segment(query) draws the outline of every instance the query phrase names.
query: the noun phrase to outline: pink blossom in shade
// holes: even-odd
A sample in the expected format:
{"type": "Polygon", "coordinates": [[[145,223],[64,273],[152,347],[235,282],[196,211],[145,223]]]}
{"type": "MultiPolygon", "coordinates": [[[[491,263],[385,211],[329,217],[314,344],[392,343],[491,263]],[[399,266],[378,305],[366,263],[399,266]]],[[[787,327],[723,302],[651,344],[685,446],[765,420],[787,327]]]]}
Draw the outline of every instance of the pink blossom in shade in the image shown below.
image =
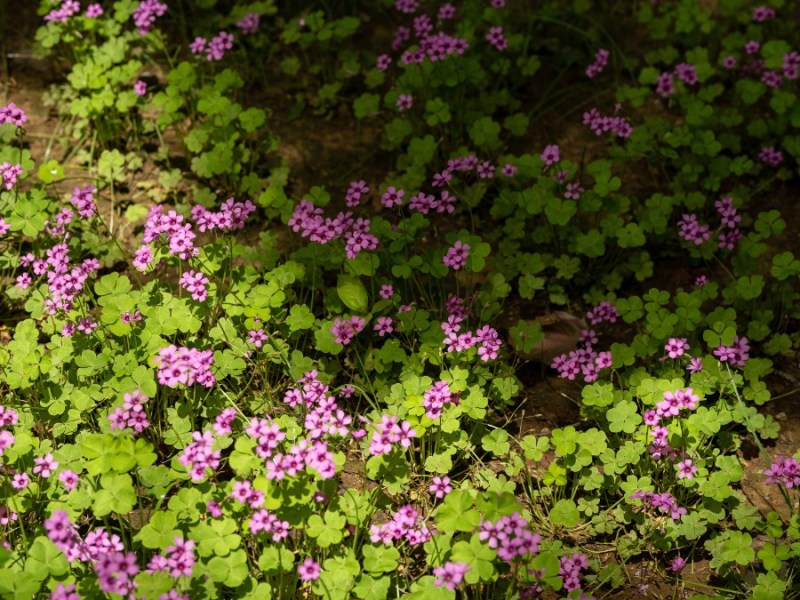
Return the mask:
{"type": "Polygon", "coordinates": [[[221,31],[208,42],[207,46],[204,44],[204,49],[206,54],[205,59],[209,62],[222,60],[228,50],[232,49],[234,41],[234,36],[224,31],[221,31]]]}
{"type": "Polygon", "coordinates": [[[392,58],[387,54],[381,54],[376,61],[376,69],[380,71],[386,71],[392,62],[392,58]]]}
{"type": "Polygon", "coordinates": [[[433,584],[437,587],[444,587],[448,590],[453,591],[461,584],[465,575],[470,569],[467,563],[449,561],[442,566],[433,568],[433,573],[436,578],[433,584]]]}
{"type": "Polygon", "coordinates": [[[759,153],[759,160],[763,163],[772,166],[778,166],[783,160],[783,153],[772,146],[767,147],[762,147],[759,153]]]}
{"type": "Polygon", "coordinates": [[[241,30],[244,35],[250,35],[256,33],[260,26],[260,14],[252,12],[247,14],[236,23],[236,26],[241,30]]]}
{"type": "Polygon", "coordinates": [[[506,0],[491,0],[491,4],[492,8],[500,9],[505,7],[506,5],[506,0]]]}
{"type": "Polygon", "coordinates": [[[223,513],[222,509],[218,502],[211,500],[206,505],[206,509],[209,515],[213,518],[220,518],[223,513]]]}
{"type": "Polygon", "coordinates": [[[792,51],[787,54],[783,55],[783,62],[781,69],[783,76],[784,77],[789,80],[796,80],[800,74],[800,52],[792,51]]]}
{"type": "Polygon", "coordinates": [[[102,16],[104,13],[102,6],[98,3],[93,3],[95,4],[90,4],[87,8],[84,15],[88,18],[96,18],[102,16]]]}
{"type": "Polygon", "coordinates": [[[686,560],[679,556],[671,560],[669,570],[674,573],[677,573],[683,569],[686,564],[686,560]]]}
{"type": "Polygon", "coordinates": [[[20,128],[24,123],[28,122],[28,118],[25,112],[14,103],[11,102],[4,107],[0,106],[0,125],[5,124],[12,124],[20,128]]]}
{"type": "Polygon", "coordinates": [[[403,198],[406,192],[402,189],[397,189],[393,186],[389,186],[386,191],[382,195],[380,201],[383,207],[390,209],[396,206],[402,206],[404,202],[403,198]]]}
{"type": "Polygon", "coordinates": [[[27,289],[31,285],[32,281],[31,276],[27,273],[22,273],[21,275],[17,276],[16,280],[16,284],[18,288],[23,289],[27,289]]]}
{"type": "Polygon", "coordinates": [[[766,484],[773,484],[782,485],[790,489],[800,487],[800,462],[793,457],[785,458],[779,455],[768,469],[762,472],[767,476],[766,484]]]}
{"type": "Polygon", "coordinates": [[[11,190],[16,185],[18,176],[20,176],[23,172],[21,165],[5,162],[0,165],[0,179],[2,180],[2,184],[7,190],[11,190]]]}
{"type": "Polygon", "coordinates": [[[166,13],[167,5],[157,0],[142,0],[138,7],[134,10],[133,15],[134,24],[138,28],[140,35],[144,36],[148,33],[158,17],[162,16],[166,13]]]}
{"type": "Polygon", "coordinates": [[[672,74],[668,72],[664,72],[659,75],[656,87],[656,93],[665,98],[672,96],[676,90],[672,74]]]}
{"type": "Polygon", "coordinates": [[[25,489],[29,484],[30,480],[29,476],[25,473],[16,473],[11,480],[11,484],[14,489],[21,490],[25,489]]]}
{"type": "Polygon", "coordinates": [[[358,333],[362,331],[367,321],[359,316],[352,316],[346,319],[338,318],[334,319],[333,325],[330,331],[333,336],[336,343],[340,343],[344,345],[348,345],[358,333]]]}
{"type": "Polygon", "coordinates": [[[71,470],[65,469],[59,473],[58,479],[64,486],[67,491],[71,491],[76,488],[79,481],[79,477],[77,473],[71,470]]]}
{"type": "Polygon", "coordinates": [[[610,54],[608,50],[601,48],[595,53],[594,62],[587,67],[585,73],[588,78],[593,78],[600,74],[603,71],[607,64],[610,54]]]}
{"type": "Polygon", "coordinates": [[[565,591],[569,592],[580,589],[582,586],[580,579],[581,571],[589,567],[587,555],[575,552],[570,556],[562,556],[558,559],[560,564],[559,575],[563,581],[563,586],[565,591]]]}
{"type": "Polygon", "coordinates": [[[471,249],[470,245],[457,240],[446,252],[442,260],[444,265],[454,270],[459,270],[465,266],[471,249]]]}
{"type": "Polygon", "coordinates": [[[499,27],[491,27],[485,38],[496,50],[503,51],[508,47],[508,42],[503,33],[503,28],[498,26],[499,27]]]}
{"type": "Polygon", "coordinates": [[[70,198],[70,204],[77,210],[78,214],[81,218],[90,218],[97,214],[97,210],[94,197],[97,188],[93,185],[89,185],[84,187],[75,187],[70,198]]]}
{"type": "Polygon", "coordinates": [[[440,6],[437,14],[437,18],[441,21],[451,20],[456,14],[456,9],[454,5],[450,3],[447,3],[440,6]]]}
{"type": "Polygon", "coordinates": [[[442,499],[453,490],[452,486],[450,485],[451,481],[449,477],[445,476],[442,477],[434,476],[428,491],[438,499],[442,499]]]}
{"type": "Polygon", "coordinates": [[[669,358],[674,359],[683,355],[690,347],[686,339],[687,338],[670,338],[664,348],[667,352],[669,358]]]}
{"type": "Polygon", "coordinates": [[[755,40],[751,40],[746,43],[744,47],[745,53],[750,55],[758,53],[761,47],[761,43],[755,40]]]}
{"type": "Polygon", "coordinates": [[[4,218],[0,217],[0,235],[4,235],[7,234],[10,229],[10,225],[4,218]]]}
{"type": "Polygon", "coordinates": [[[204,52],[208,43],[208,42],[204,37],[196,36],[189,46],[190,52],[195,55],[204,52]]]}
{"type": "Polygon", "coordinates": [[[384,317],[378,317],[374,326],[373,330],[377,332],[380,337],[390,334],[394,331],[393,321],[391,317],[382,316],[384,317]]]}
{"type": "Polygon", "coordinates": [[[394,294],[394,287],[390,284],[382,284],[379,292],[379,296],[383,299],[389,300],[394,294]]]}
{"type": "Polygon", "coordinates": [[[689,63],[681,63],[675,66],[674,72],[677,77],[686,84],[691,86],[698,84],[698,78],[695,66],[689,63]]]}
{"type": "Polygon", "coordinates": [[[684,213],[677,224],[679,229],[678,236],[685,241],[700,245],[710,239],[711,233],[710,227],[706,224],[699,223],[697,215],[690,213],[684,213]]]}
{"type": "Polygon", "coordinates": [[[34,464],[33,473],[41,475],[41,477],[45,479],[49,478],[53,471],[54,471],[58,468],[59,464],[53,457],[52,453],[48,453],[44,456],[34,458],[34,464]]]}
{"type": "Polygon", "coordinates": [[[75,324],[70,322],[65,324],[62,328],[61,333],[62,337],[71,337],[75,334],[76,328],[75,324]]]}
{"type": "Polygon", "coordinates": [[[623,139],[629,138],[633,131],[633,127],[627,119],[618,115],[613,116],[603,115],[596,107],[583,113],[583,124],[587,125],[598,137],[604,133],[610,132],[623,139]]]}
{"type": "Polygon", "coordinates": [[[727,346],[720,344],[713,352],[720,362],[728,362],[732,365],[738,367],[744,367],[746,362],[749,358],[749,351],[750,347],[748,338],[744,337],[734,336],[732,346],[727,346]]]}
{"type": "Polygon", "coordinates": [[[761,80],[766,86],[770,88],[775,89],[779,88],[783,83],[783,76],[779,73],[775,71],[771,70],[765,70],[761,76],[761,80]]]}
{"type": "Polygon", "coordinates": [[[570,182],[572,183],[567,183],[565,192],[564,193],[564,197],[568,199],[578,200],[581,196],[581,194],[585,191],[581,184],[577,182],[570,182]]]}
{"type": "Polygon", "coordinates": [[[180,278],[179,283],[183,289],[187,290],[191,295],[192,299],[201,302],[206,300],[207,296],[207,290],[206,286],[209,282],[209,280],[202,272],[190,270],[183,273],[182,277],[180,278]]]}
{"type": "Polygon", "coordinates": [[[677,471],[677,477],[680,479],[694,479],[695,475],[698,470],[698,467],[694,465],[692,460],[687,458],[680,462],[676,463],[677,471]]]}
{"type": "Polygon", "coordinates": [[[752,12],[752,18],[753,22],[763,22],[772,19],[776,18],[776,11],[771,7],[761,5],[754,8],[752,12]]]}
{"type": "Polygon", "coordinates": [[[481,162],[476,168],[476,171],[480,179],[490,179],[494,177],[495,173],[495,167],[490,161],[486,160],[481,162]]]}
{"type": "Polygon", "coordinates": [[[736,66],[737,62],[736,57],[732,55],[728,55],[723,58],[722,64],[724,68],[728,69],[732,69],[736,66]]]}
{"type": "Polygon", "coordinates": [[[314,581],[319,578],[321,570],[319,564],[310,558],[306,558],[297,568],[298,575],[303,582],[314,581]]]}
{"type": "Polygon", "coordinates": [[[510,163],[508,163],[502,166],[500,171],[503,176],[510,178],[514,177],[517,174],[518,168],[517,166],[510,163]]]}
{"type": "Polygon", "coordinates": [[[550,166],[559,162],[560,160],[560,150],[558,145],[552,144],[554,145],[547,145],[544,150],[541,154],[540,157],[542,161],[546,166],[550,166]]]}
{"type": "Polygon", "coordinates": [[[369,188],[365,181],[361,180],[351,182],[346,193],[346,205],[349,207],[354,207],[360,205],[361,197],[369,192],[369,188]]]}
{"type": "Polygon", "coordinates": [[[400,94],[397,98],[396,103],[396,107],[401,111],[405,111],[410,109],[413,105],[413,96],[409,94],[400,94]]]}
{"type": "Polygon", "coordinates": [[[147,92],[147,83],[142,80],[138,80],[134,82],[133,89],[134,93],[138,96],[144,96],[147,92]]]}
{"type": "Polygon", "coordinates": [[[592,325],[596,325],[605,322],[613,324],[617,321],[619,314],[615,306],[608,301],[603,301],[598,304],[591,310],[586,313],[586,317],[592,325]]]}

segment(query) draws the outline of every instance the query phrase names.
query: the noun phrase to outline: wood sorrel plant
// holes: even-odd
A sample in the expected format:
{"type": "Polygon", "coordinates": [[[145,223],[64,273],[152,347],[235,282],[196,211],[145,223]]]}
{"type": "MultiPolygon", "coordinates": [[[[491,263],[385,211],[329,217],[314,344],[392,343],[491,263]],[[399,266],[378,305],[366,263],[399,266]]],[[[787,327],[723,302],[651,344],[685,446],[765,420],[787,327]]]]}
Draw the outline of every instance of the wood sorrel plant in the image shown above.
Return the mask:
{"type": "Polygon", "coordinates": [[[401,0],[365,7],[333,2],[318,11],[290,4],[118,0],[89,4],[42,2],[39,42],[68,59],[70,71],[55,98],[73,148],[41,157],[30,133],[42,117],[13,97],[0,106],[0,228],[7,328],[0,354],[0,593],[3,597],[180,599],[191,598],[507,598],[681,595],[697,598],[796,596],[798,458],[779,425],[795,391],[799,259],[787,235],[795,221],[776,198],[796,174],[794,82],[798,63],[783,3],[640,3],[634,17],[581,0],[528,7],[498,0],[449,3],[401,0]],[[355,139],[374,128],[381,149],[326,158],[325,115],[336,115],[337,136],[355,139]],[[276,130],[315,134],[314,169],[289,160],[276,130]],[[555,339],[553,317],[575,323],[573,335],[555,339]]]}

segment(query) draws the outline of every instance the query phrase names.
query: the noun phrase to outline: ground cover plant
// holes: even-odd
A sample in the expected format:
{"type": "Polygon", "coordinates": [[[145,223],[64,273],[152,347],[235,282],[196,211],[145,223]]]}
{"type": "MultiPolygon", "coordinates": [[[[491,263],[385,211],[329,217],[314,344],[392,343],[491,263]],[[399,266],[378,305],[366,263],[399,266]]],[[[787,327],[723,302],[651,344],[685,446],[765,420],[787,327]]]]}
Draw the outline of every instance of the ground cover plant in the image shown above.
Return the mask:
{"type": "Polygon", "coordinates": [[[0,106],[0,272],[3,285],[0,371],[0,598],[175,600],[201,598],[731,598],[780,599],[800,596],[800,460],[797,397],[800,386],[800,223],[794,203],[800,157],[797,16],[792,2],[739,0],[612,3],[587,0],[438,2],[410,0],[299,2],[200,0],[43,1],[3,14],[3,96],[0,106]]]}

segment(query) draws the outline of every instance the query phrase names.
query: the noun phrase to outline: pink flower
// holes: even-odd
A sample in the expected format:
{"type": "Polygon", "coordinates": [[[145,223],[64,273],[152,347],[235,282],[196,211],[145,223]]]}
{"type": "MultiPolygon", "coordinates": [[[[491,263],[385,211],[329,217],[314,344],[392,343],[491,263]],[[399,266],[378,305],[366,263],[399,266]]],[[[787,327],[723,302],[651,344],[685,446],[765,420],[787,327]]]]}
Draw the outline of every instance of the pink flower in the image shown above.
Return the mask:
{"type": "Polygon", "coordinates": [[[465,266],[467,261],[469,250],[472,248],[467,244],[457,240],[447,251],[442,262],[448,267],[454,270],[459,270],[465,266]]]}
{"type": "Polygon", "coordinates": [[[142,80],[137,80],[133,86],[134,93],[138,96],[144,96],[147,91],[147,83],[142,80]]]}
{"type": "Polygon", "coordinates": [[[38,457],[34,458],[35,465],[33,469],[33,474],[40,474],[42,478],[49,478],[52,472],[53,471],[58,468],[59,463],[53,459],[53,455],[49,453],[42,457],[38,457]]]}
{"type": "Polygon", "coordinates": [[[306,558],[297,568],[298,575],[303,582],[314,581],[318,579],[320,575],[320,565],[311,558],[306,558]]]}

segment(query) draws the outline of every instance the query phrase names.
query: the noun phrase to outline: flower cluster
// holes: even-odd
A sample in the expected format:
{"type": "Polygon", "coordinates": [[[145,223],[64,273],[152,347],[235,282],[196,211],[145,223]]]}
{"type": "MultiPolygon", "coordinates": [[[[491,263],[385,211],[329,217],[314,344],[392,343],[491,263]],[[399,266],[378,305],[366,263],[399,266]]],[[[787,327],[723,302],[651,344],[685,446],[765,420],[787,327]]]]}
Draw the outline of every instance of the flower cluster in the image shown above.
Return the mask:
{"type": "Polygon", "coordinates": [[[469,255],[470,245],[457,240],[446,252],[442,260],[445,266],[454,270],[459,270],[465,266],[469,255]]]}
{"type": "Polygon", "coordinates": [[[744,367],[746,362],[749,358],[749,351],[750,349],[748,337],[743,337],[735,336],[731,346],[727,346],[720,344],[717,348],[713,350],[713,354],[722,362],[728,362],[732,365],[738,367],[744,367]]]}
{"type": "Polygon", "coordinates": [[[217,230],[227,232],[244,229],[248,217],[256,210],[256,206],[249,200],[242,202],[236,201],[232,198],[229,198],[221,204],[219,211],[210,211],[201,205],[192,206],[191,212],[192,218],[201,232],[217,230]]]}
{"type": "Polygon", "coordinates": [[[359,205],[363,196],[369,193],[369,188],[365,181],[361,180],[351,182],[346,193],[346,206],[351,207],[355,207],[359,205]]]}
{"type": "Polygon", "coordinates": [[[517,511],[511,515],[504,516],[495,522],[483,521],[480,526],[479,539],[484,542],[491,548],[496,549],[499,558],[509,563],[518,558],[535,555],[539,552],[541,537],[538,533],[532,533],[529,524],[517,511]]]}
{"type": "Polygon", "coordinates": [[[560,564],[559,575],[563,581],[564,590],[568,592],[582,588],[580,580],[581,570],[589,567],[588,557],[584,554],[575,552],[571,557],[566,556],[562,556],[558,559],[560,564]]]}
{"type": "Polygon", "coordinates": [[[678,236],[685,241],[700,245],[711,238],[711,234],[710,226],[706,224],[701,224],[698,219],[697,215],[690,213],[684,213],[678,223],[678,236]]]}
{"type": "Polygon", "coordinates": [[[199,302],[205,301],[207,297],[207,290],[206,286],[209,282],[209,279],[202,272],[191,270],[184,272],[179,281],[179,285],[191,294],[192,299],[199,302]]]}
{"type": "Polygon", "coordinates": [[[20,127],[29,120],[26,113],[13,102],[8,103],[10,104],[0,108],[0,125],[5,124],[12,124],[18,127],[20,127]]]}
{"type": "Polygon", "coordinates": [[[176,387],[180,384],[190,386],[197,383],[210,388],[215,384],[216,379],[211,370],[214,360],[213,351],[209,350],[202,351],[196,349],[172,345],[158,350],[158,355],[154,361],[158,368],[158,382],[169,387],[176,387]]]}
{"type": "MultiPolygon", "coordinates": [[[[560,355],[553,358],[551,367],[557,370],[562,379],[574,380],[581,373],[585,382],[589,383],[598,380],[600,371],[612,365],[612,356],[610,351],[596,352],[593,347],[598,338],[593,330],[587,330],[582,334],[579,342],[582,346],[575,350],[560,355]]],[[[610,318],[614,313],[601,307],[607,305],[616,312],[615,308],[608,303],[603,303],[587,314],[592,321],[610,318]],[[592,313],[596,313],[595,317],[591,318],[592,313]]]]}
{"type": "Polygon", "coordinates": [[[7,162],[3,162],[0,166],[0,179],[2,184],[7,190],[11,190],[16,185],[17,179],[23,172],[20,164],[14,164],[7,162]]]}
{"type": "Polygon", "coordinates": [[[783,485],[788,488],[800,487],[800,461],[792,457],[786,458],[779,455],[766,471],[762,473],[767,476],[766,484],[774,484],[783,485]]]}
{"type": "Polygon", "coordinates": [[[442,414],[443,408],[448,404],[459,404],[459,394],[454,393],[450,390],[448,382],[439,380],[433,386],[426,391],[423,396],[423,405],[426,411],[426,415],[432,419],[438,419],[442,414]]]}
{"type": "Polygon", "coordinates": [[[117,429],[123,430],[127,428],[131,429],[135,436],[151,425],[150,424],[144,406],[148,399],[138,388],[130,393],[125,393],[123,397],[123,406],[115,409],[113,413],[108,416],[112,430],[117,429]]]}
{"type": "Polygon", "coordinates": [[[366,323],[366,319],[356,316],[352,316],[346,319],[340,318],[335,318],[330,331],[334,337],[334,341],[343,345],[349,345],[356,335],[363,330],[366,323]]]}
{"type": "Polygon", "coordinates": [[[102,554],[93,565],[97,576],[100,589],[104,592],[125,596],[129,595],[132,597],[137,585],[134,579],[139,570],[135,553],[119,551],[102,554]]]}
{"type": "Polygon", "coordinates": [[[610,54],[608,50],[601,48],[595,53],[594,62],[587,67],[585,73],[588,78],[593,78],[600,74],[603,71],[607,64],[610,54]]]}
{"type": "Polygon", "coordinates": [[[456,589],[463,579],[466,574],[470,569],[467,563],[448,561],[444,565],[433,569],[433,573],[435,577],[434,585],[438,587],[444,587],[448,590],[452,591],[456,589]]]}
{"type": "Polygon", "coordinates": [[[769,146],[760,148],[759,156],[759,160],[765,164],[772,166],[777,166],[782,163],[784,158],[782,152],[773,146],[769,146]]]}
{"type": "Polygon", "coordinates": [[[95,185],[90,185],[83,187],[75,187],[70,198],[70,202],[76,209],[80,217],[85,218],[92,218],[97,212],[94,196],[96,189],[95,185]]]}
{"type": "Polygon", "coordinates": [[[192,54],[196,54],[205,53],[205,60],[209,62],[222,60],[228,50],[232,49],[234,41],[234,36],[224,31],[220,31],[217,35],[213,37],[210,41],[202,37],[196,37],[189,47],[192,54]]]}
{"type": "Polygon", "coordinates": [[[682,516],[688,512],[686,508],[679,506],[677,500],[672,495],[667,492],[659,494],[648,491],[640,490],[631,494],[630,498],[635,500],[637,499],[642,501],[643,505],[654,509],[663,514],[667,514],[674,520],[680,520],[682,516]]]}
{"type": "Polygon", "coordinates": [[[668,342],[664,347],[665,351],[667,351],[669,358],[674,359],[684,355],[686,351],[690,349],[689,345],[686,338],[669,338],[668,342]]]}
{"type": "MultiPolygon", "coordinates": [[[[0,428],[14,426],[18,422],[19,416],[17,412],[13,409],[0,404],[0,428]]],[[[12,432],[6,429],[0,429],[0,456],[2,456],[5,450],[14,444],[16,438],[12,432]]]]}
{"type": "Polygon", "coordinates": [[[504,36],[502,27],[497,26],[495,27],[491,27],[485,38],[497,51],[504,51],[508,46],[508,42],[505,36],[504,36]]]}
{"type": "Polygon", "coordinates": [[[598,136],[602,135],[603,133],[610,132],[623,139],[629,138],[633,131],[633,127],[627,119],[618,115],[611,116],[602,114],[597,108],[593,108],[583,114],[583,124],[587,126],[598,136]]]}
{"type": "Polygon", "coordinates": [[[51,10],[44,18],[45,22],[50,23],[66,23],[69,19],[71,17],[80,12],[80,3],[76,0],[63,0],[61,5],[59,8],[51,10]]]}
{"type": "Polygon", "coordinates": [[[171,577],[176,578],[183,576],[190,577],[196,562],[195,551],[195,542],[192,540],[184,540],[183,537],[174,537],[174,544],[166,548],[163,555],[160,554],[153,556],[149,563],[147,571],[149,574],[160,572],[168,573],[171,577]]]}
{"type": "Polygon", "coordinates": [[[302,470],[306,468],[314,470],[321,479],[330,479],[334,477],[336,472],[334,457],[326,442],[303,439],[291,446],[286,454],[276,453],[266,461],[266,478],[270,480],[280,480],[288,476],[294,477],[302,470]]]}
{"type": "Polygon", "coordinates": [[[352,259],[356,258],[360,252],[365,250],[369,251],[377,249],[379,239],[370,232],[370,220],[363,218],[354,218],[350,212],[339,212],[335,218],[324,217],[323,209],[314,206],[314,204],[304,199],[296,207],[288,224],[296,232],[300,232],[303,237],[307,237],[310,241],[322,244],[326,244],[333,240],[342,239],[345,243],[345,251],[347,258],[352,259]]]}
{"type": "Polygon", "coordinates": [[[161,205],[155,205],[150,211],[146,221],[142,239],[144,243],[137,251],[132,265],[137,269],[144,270],[153,262],[152,249],[148,244],[155,242],[164,234],[169,253],[178,257],[182,260],[186,260],[190,257],[197,256],[200,251],[194,244],[195,235],[191,223],[184,223],[184,217],[173,210],[164,215],[161,205]]]}
{"type": "Polygon", "coordinates": [[[377,456],[391,452],[397,443],[403,448],[407,448],[411,446],[411,440],[417,436],[416,432],[408,421],[400,421],[399,418],[393,415],[382,415],[380,423],[375,424],[375,430],[370,440],[369,451],[371,455],[377,456]]]}
{"type": "Polygon", "coordinates": [[[290,529],[290,524],[277,518],[273,513],[265,509],[260,509],[252,514],[249,524],[249,529],[254,536],[262,532],[271,536],[272,542],[278,542],[284,539],[289,535],[290,529]]]}
{"type": "Polygon", "coordinates": [[[725,197],[715,202],[715,208],[721,219],[721,223],[724,229],[719,234],[718,246],[732,251],[736,244],[743,236],[742,231],[738,228],[738,224],[741,220],[741,216],[733,205],[733,199],[730,197],[725,197]]]}
{"type": "Polygon", "coordinates": [[[193,441],[185,447],[179,458],[179,462],[187,468],[193,482],[202,482],[205,478],[207,469],[216,470],[219,466],[221,455],[220,451],[213,450],[214,436],[209,430],[203,433],[196,431],[192,434],[193,441]]]}
{"type": "Polygon", "coordinates": [[[260,14],[252,12],[247,14],[238,21],[237,21],[236,25],[244,35],[250,35],[256,33],[260,26],[260,14]]]}
{"type": "Polygon", "coordinates": [[[142,36],[146,35],[150,30],[157,18],[163,16],[167,9],[167,5],[157,0],[142,0],[138,7],[133,11],[133,17],[134,23],[142,36]]]}
{"type": "Polygon", "coordinates": [[[752,18],[753,22],[762,22],[776,18],[776,12],[774,8],[767,6],[761,5],[754,8],[752,12],[752,18]]]}
{"type": "Polygon", "coordinates": [[[393,541],[403,539],[413,546],[424,543],[430,538],[431,533],[419,511],[411,505],[403,505],[396,512],[390,521],[379,525],[375,524],[370,526],[370,541],[375,544],[380,543],[390,545],[393,541]]]}

